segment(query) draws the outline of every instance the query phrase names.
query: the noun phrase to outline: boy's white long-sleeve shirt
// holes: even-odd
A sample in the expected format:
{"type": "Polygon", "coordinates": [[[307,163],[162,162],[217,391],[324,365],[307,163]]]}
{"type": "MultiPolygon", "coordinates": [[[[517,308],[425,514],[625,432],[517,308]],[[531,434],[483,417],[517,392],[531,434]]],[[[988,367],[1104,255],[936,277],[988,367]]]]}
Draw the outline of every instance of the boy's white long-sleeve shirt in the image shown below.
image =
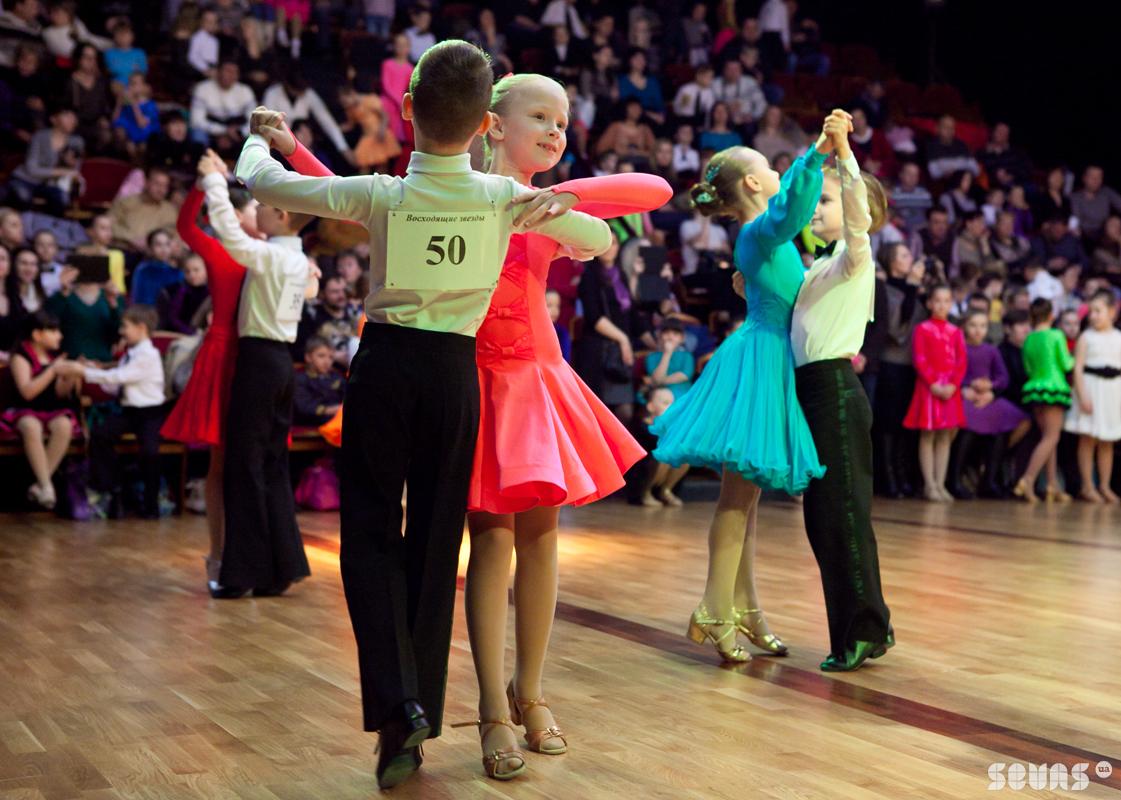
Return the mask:
{"type": "Polygon", "coordinates": [[[807,272],[794,306],[791,327],[791,340],[796,366],[837,358],[852,358],[860,352],[867,324],[874,317],[875,272],[869,235],[871,220],[866,188],[855,157],[850,156],[837,164],[841,182],[841,199],[843,215],[843,238],[837,242],[832,253],[816,260],[807,272]]]}
{"type": "MultiPolygon", "coordinates": [[[[472,171],[468,154],[441,156],[413,151],[405,178],[382,175],[343,177],[305,177],[286,170],[270,156],[267,140],[255,135],[247,140],[236,168],[236,177],[245,183],[260,202],[321,217],[356,221],[366,227],[370,236],[370,293],[364,302],[368,321],[473,336],[484,318],[507,251],[509,239],[519,207],[508,207],[515,196],[532,191],[508,177],[472,171]],[[489,211],[495,209],[497,252],[493,270],[493,285],[484,289],[454,290],[427,289],[421,290],[386,287],[388,211],[461,212],[489,211]]],[[[571,210],[533,230],[558,242],[557,255],[584,261],[608,250],[612,238],[606,222],[571,210]]],[[[426,253],[418,252],[414,263],[394,265],[395,270],[421,270],[426,253]]]]}
{"type": "Polygon", "coordinates": [[[84,367],[84,378],[87,382],[96,383],[108,389],[119,389],[121,406],[143,408],[163,405],[166,399],[162,358],[150,339],[145,339],[128,349],[117,366],[107,369],[84,367]]]}
{"type": "Polygon", "coordinates": [[[301,239],[297,236],[279,236],[270,238],[267,242],[252,238],[242,229],[229,198],[228,185],[225,176],[215,173],[203,178],[201,185],[205,193],[210,221],[221,242],[232,258],[247,269],[239,305],[238,332],[240,337],[253,337],[292,343],[296,340],[299,317],[303,306],[303,295],[309,281],[308,264],[301,239]],[[281,306],[295,304],[285,313],[281,306]]]}

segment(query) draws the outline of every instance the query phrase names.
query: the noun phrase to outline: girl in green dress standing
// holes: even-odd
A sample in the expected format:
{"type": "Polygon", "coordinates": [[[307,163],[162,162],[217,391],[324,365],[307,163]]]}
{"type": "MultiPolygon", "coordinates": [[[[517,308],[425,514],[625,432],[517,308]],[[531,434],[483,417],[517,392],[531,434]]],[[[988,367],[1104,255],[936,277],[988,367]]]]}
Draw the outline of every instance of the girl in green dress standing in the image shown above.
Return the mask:
{"type": "Polygon", "coordinates": [[[1040,298],[1031,303],[1030,314],[1033,331],[1026,339],[1023,348],[1023,360],[1028,379],[1023,388],[1023,402],[1032,408],[1034,418],[1041,431],[1041,438],[1031,455],[1027,468],[1012,491],[1031,505],[1039,501],[1033,490],[1040,471],[1047,466],[1046,500],[1050,501],[1069,502],[1071,497],[1058,486],[1057,450],[1066,411],[1071,406],[1071,389],[1065,375],[1074,365],[1063,331],[1052,328],[1053,309],[1050,301],[1040,298]]]}

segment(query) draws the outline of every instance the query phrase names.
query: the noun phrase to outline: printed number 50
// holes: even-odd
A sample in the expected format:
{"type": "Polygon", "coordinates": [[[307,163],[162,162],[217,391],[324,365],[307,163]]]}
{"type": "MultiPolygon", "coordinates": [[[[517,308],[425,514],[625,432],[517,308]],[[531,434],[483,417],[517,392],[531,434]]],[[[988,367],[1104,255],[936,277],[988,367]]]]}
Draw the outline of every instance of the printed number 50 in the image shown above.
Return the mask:
{"type": "Polygon", "coordinates": [[[438,266],[447,259],[454,265],[460,265],[465,257],[465,242],[462,236],[457,235],[453,236],[448,240],[446,253],[443,244],[446,237],[442,235],[438,236],[431,236],[427,248],[427,252],[436,254],[425,261],[429,266],[438,266]]]}

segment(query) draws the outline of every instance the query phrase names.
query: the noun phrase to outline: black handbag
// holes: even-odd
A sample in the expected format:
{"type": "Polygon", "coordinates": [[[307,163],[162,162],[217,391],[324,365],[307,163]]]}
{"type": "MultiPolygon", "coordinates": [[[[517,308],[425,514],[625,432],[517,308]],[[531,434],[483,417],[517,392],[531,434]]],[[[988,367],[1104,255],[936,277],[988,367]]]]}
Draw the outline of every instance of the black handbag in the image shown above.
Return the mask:
{"type": "Polygon", "coordinates": [[[621,346],[613,340],[607,340],[603,352],[603,375],[610,381],[616,383],[630,383],[632,376],[632,370],[623,362],[621,346]]]}
{"type": "MultiPolygon", "coordinates": [[[[623,362],[621,346],[615,341],[604,337],[601,359],[603,376],[612,383],[629,383],[632,379],[632,370],[623,362]]],[[[607,287],[600,283],[600,296],[605,314],[611,307],[607,287]]],[[[592,335],[601,335],[594,332],[592,335]]]]}

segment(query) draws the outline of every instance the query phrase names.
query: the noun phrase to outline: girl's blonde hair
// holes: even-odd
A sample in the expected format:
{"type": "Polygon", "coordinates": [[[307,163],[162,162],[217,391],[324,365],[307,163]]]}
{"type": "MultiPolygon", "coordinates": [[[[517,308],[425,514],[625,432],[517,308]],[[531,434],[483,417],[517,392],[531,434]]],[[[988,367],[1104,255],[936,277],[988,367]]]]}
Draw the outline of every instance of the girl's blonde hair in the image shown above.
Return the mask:
{"type": "Polygon", "coordinates": [[[704,173],[702,181],[692,186],[690,190],[691,205],[704,216],[734,216],[736,208],[741,205],[746,196],[743,187],[743,178],[751,173],[752,162],[755,156],[763,157],[751,148],[736,146],[718,152],[710,159],[704,173]]]}
{"type": "MultiPolygon", "coordinates": [[[[874,234],[885,226],[889,218],[889,204],[887,192],[882,184],[876,176],[861,169],[860,175],[865,185],[871,220],[869,234],[874,234]]],[[[830,166],[823,171],[826,177],[840,182],[840,175],[836,167],[830,166]]]]}
{"type": "MultiPolygon", "coordinates": [[[[552,83],[564,90],[563,84],[547,76],[534,73],[521,73],[519,74],[508,74],[499,79],[493,86],[489,111],[494,114],[500,116],[507,113],[512,101],[511,97],[517,90],[541,81],[552,83]]],[[[493,147],[489,132],[483,139],[484,151],[484,170],[488,170],[493,158],[493,147]]]]}

